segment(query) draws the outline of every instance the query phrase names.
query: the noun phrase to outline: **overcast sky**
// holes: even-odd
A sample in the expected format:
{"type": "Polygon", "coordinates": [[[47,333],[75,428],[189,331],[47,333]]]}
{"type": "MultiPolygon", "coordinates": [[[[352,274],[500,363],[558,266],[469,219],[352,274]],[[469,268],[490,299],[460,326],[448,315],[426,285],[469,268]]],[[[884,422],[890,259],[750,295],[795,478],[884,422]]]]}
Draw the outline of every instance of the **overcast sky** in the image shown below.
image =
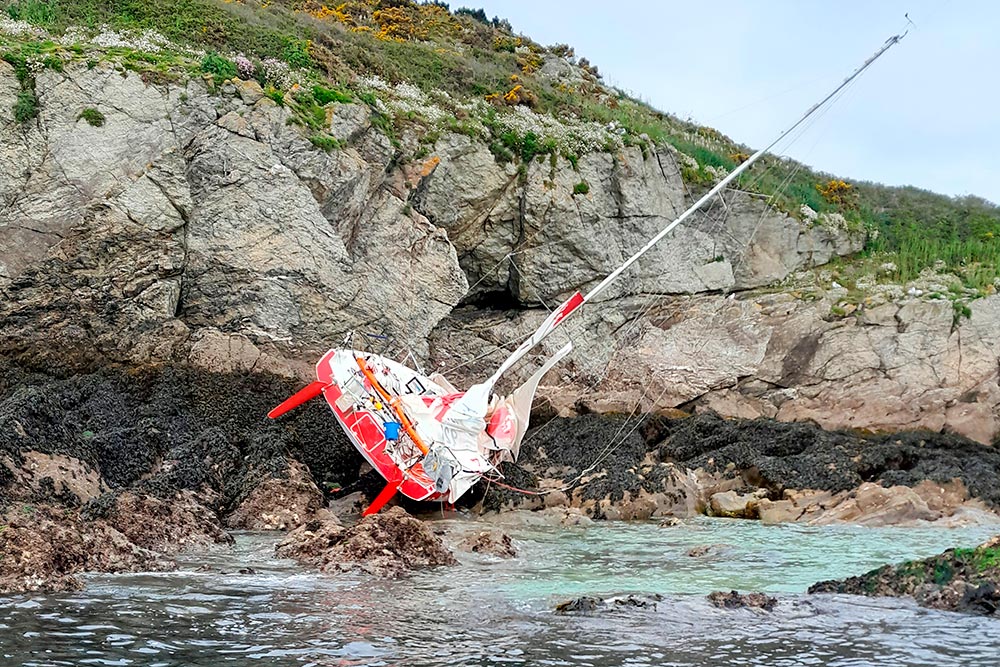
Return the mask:
{"type": "Polygon", "coordinates": [[[591,0],[472,0],[469,4],[509,20],[516,30],[543,44],[567,43],[598,67],[605,80],[667,112],[717,128],[736,140],[756,148],[765,145],[883,44],[886,38],[906,28],[905,12],[915,24],[908,36],[875,64],[819,121],[784,153],[818,169],[853,179],[912,185],[952,195],[975,194],[1000,203],[1000,2],[985,0],[744,0],[680,1],[591,0]]]}

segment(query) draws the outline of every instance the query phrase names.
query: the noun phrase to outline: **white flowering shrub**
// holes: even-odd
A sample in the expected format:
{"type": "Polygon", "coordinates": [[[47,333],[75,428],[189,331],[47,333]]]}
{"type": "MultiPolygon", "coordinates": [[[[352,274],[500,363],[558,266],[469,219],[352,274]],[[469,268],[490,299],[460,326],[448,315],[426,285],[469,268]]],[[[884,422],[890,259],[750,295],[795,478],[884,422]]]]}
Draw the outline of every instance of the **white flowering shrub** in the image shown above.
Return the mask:
{"type": "Polygon", "coordinates": [[[681,168],[686,168],[692,170],[698,170],[700,167],[699,163],[692,157],[681,151],[675,149],[674,153],[678,163],[680,164],[681,168]]]}
{"type": "Polygon", "coordinates": [[[621,138],[618,133],[598,123],[573,119],[558,120],[549,114],[539,114],[525,106],[515,106],[510,111],[496,114],[496,123],[503,131],[510,132],[521,137],[531,133],[541,140],[553,139],[559,149],[578,154],[603,149],[610,145],[622,146],[621,138]]]}
{"type": "Polygon", "coordinates": [[[131,34],[124,31],[120,32],[112,29],[105,25],[98,34],[89,40],[94,45],[106,48],[126,48],[141,51],[155,53],[170,45],[170,41],[157,32],[150,29],[138,34],[131,34]]]}
{"type": "Polygon", "coordinates": [[[47,37],[47,32],[24,21],[14,20],[5,15],[0,15],[0,33],[14,36],[47,37]]]}
{"type": "Polygon", "coordinates": [[[728,175],[728,170],[724,167],[715,167],[710,165],[706,165],[703,169],[708,174],[716,181],[720,181],[728,175]]]}
{"type": "MultiPolygon", "coordinates": [[[[260,63],[258,72],[266,82],[279,89],[284,89],[297,82],[290,66],[283,61],[272,58],[265,58],[260,63]]],[[[239,68],[238,62],[236,67],[239,68]]]]}

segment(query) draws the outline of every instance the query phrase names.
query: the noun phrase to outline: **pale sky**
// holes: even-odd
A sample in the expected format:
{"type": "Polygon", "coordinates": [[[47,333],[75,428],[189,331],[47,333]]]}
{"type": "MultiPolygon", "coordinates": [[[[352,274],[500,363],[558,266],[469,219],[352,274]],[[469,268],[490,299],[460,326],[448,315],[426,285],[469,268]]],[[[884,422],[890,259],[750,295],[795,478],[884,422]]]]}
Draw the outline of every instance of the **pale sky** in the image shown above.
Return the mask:
{"type": "Polygon", "coordinates": [[[606,82],[619,87],[669,113],[715,127],[737,141],[758,148],[764,146],[857,67],[889,37],[906,28],[905,12],[915,24],[905,39],[870,68],[827,113],[784,153],[817,169],[851,179],[915,186],[952,195],[975,194],[1000,203],[1000,0],[737,0],[639,2],[634,0],[471,0],[468,4],[509,20],[515,29],[542,44],[567,43],[598,67],[606,82]]]}

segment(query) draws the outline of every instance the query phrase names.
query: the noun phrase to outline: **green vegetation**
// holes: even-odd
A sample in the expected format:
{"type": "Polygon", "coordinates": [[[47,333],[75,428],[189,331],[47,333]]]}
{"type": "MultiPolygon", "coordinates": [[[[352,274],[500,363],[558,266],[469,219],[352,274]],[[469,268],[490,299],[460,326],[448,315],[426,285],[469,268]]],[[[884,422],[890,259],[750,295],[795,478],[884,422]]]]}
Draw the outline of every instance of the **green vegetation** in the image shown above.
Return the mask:
{"type": "Polygon", "coordinates": [[[316,85],[312,87],[313,98],[321,107],[332,102],[344,103],[348,103],[352,102],[352,98],[349,94],[339,91],[326,88],[320,85],[316,85]]]}
{"type": "Polygon", "coordinates": [[[573,190],[573,195],[580,194],[584,195],[589,193],[589,185],[586,181],[582,181],[574,185],[573,190]]]}
{"type": "Polygon", "coordinates": [[[272,88],[265,90],[265,96],[272,100],[280,106],[284,106],[284,94],[282,91],[272,88]]]}
{"type": "MultiPolygon", "coordinates": [[[[516,106],[612,128],[619,138],[602,148],[639,147],[646,158],[656,146],[676,148],[680,173],[693,195],[702,192],[754,152],[712,129],[676,118],[602,84],[597,70],[566,45],[543,46],[513,32],[506,20],[486,17],[484,10],[463,8],[451,13],[443,3],[402,0],[356,0],[327,4],[312,0],[243,0],[239,3],[209,0],[0,0],[0,7],[13,19],[26,21],[57,34],[72,26],[132,31],[155,30],[180,47],[192,47],[208,54],[198,60],[165,47],[154,53],[139,49],[107,48],[100,55],[141,74],[147,83],[160,84],[180,74],[209,74],[217,83],[240,74],[247,78],[246,62],[270,99],[290,109],[296,123],[312,131],[326,150],[326,104],[358,100],[373,108],[373,123],[399,147],[404,128],[426,135],[417,152],[428,153],[434,133],[448,130],[484,139],[498,161],[517,162],[521,178],[526,178],[527,164],[540,157],[561,155],[578,171],[579,153],[533,131],[512,131],[498,120],[516,106]],[[387,112],[370,90],[361,94],[348,88],[358,75],[376,75],[391,84],[406,82],[429,94],[442,90],[456,100],[487,100],[491,106],[483,118],[460,111],[447,121],[432,123],[415,111],[387,112]],[[571,83],[539,76],[539,69],[550,56],[574,58],[581,76],[571,83]],[[303,85],[293,93],[275,72],[274,60],[303,85]]],[[[739,177],[737,188],[767,195],[774,208],[814,225],[802,211],[803,204],[819,214],[839,214],[846,228],[870,233],[860,261],[876,263],[891,261],[896,269],[878,277],[901,284],[915,279],[930,266],[957,276],[963,287],[987,294],[995,290],[1000,268],[1000,208],[974,197],[953,198],[919,190],[840,180],[790,160],[768,155],[739,177]]],[[[81,47],[0,35],[1,56],[14,67],[22,88],[13,115],[23,123],[39,114],[33,75],[40,67],[58,70],[73,60],[95,67],[99,59],[81,47]]],[[[948,295],[956,305],[965,299],[948,295]]]]}
{"type": "Polygon", "coordinates": [[[91,126],[100,127],[104,125],[105,121],[105,116],[98,110],[94,108],[86,108],[79,114],[78,119],[82,119],[89,123],[91,126]]]}
{"type": "Polygon", "coordinates": [[[327,152],[340,148],[341,144],[336,138],[328,135],[314,135],[310,137],[311,144],[327,152]]]}
{"type": "Polygon", "coordinates": [[[37,98],[33,90],[23,90],[19,92],[13,109],[14,117],[19,123],[24,123],[37,117],[39,111],[37,98]]]}
{"type": "Polygon", "coordinates": [[[225,58],[214,52],[210,52],[201,60],[201,67],[202,71],[213,75],[217,83],[237,76],[237,68],[235,63],[225,58]]]}

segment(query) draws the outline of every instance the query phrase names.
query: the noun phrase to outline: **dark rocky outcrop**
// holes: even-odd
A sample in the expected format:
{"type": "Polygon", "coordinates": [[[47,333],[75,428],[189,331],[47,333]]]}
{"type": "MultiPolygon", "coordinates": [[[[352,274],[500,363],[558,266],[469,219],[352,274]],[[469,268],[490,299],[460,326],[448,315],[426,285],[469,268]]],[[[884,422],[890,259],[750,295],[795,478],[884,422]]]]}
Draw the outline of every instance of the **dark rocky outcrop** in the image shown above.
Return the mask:
{"type": "Polygon", "coordinates": [[[0,515],[0,594],[34,591],[50,592],[79,589],[82,585],[76,574],[87,571],[120,572],[172,569],[173,562],[154,551],[140,547],[108,522],[85,520],[74,510],[18,503],[7,507],[0,515]]]}
{"type": "Polygon", "coordinates": [[[19,507],[35,508],[45,530],[76,545],[84,543],[94,547],[93,557],[78,553],[70,543],[35,549],[44,534],[21,522],[12,522],[6,531],[20,557],[0,560],[0,576],[10,591],[76,586],[72,573],[85,570],[114,571],[162,567],[178,551],[232,542],[224,527],[292,529],[320,511],[326,499],[312,479],[346,482],[356,480],[361,459],[320,405],[306,406],[280,424],[264,418],[267,410],[297,389],[293,382],[261,374],[221,374],[188,367],[163,366],[129,370],[107,367],[93,372],[65,376],[39,372],[0,359],[0,510],[19,520],[19,507]]]}
{"type": "MultiPolygon", "coordinates": [[[[220,517],[233,512],[262,483],[271,478],[288,479],[291,460],[304,463],[314,478],[324,482],[346,482],[356,480],[361,458],[329,416],[328,408],[318,403],[304,406],[292,416],[279,422],[265,419],[266,412],[297,389],[297,383],[262,374],[222,374],[184,367],[167,366],[128,370],[111,368],[65,377],[34,372],[0,360],[0,461],[7,460],[17,470],[31,451],[76,460],[95,472],[108,490],[130,489],[165,499],[183,490],[195,492],[220,517]]],[[[306,470],[294,467],[295,483],[310,484],[306,470]]],[[[28,493],[35,502],[51,498],[42,491],[28,493]]]]}
{"type": "Polygon", "coordinates": [[[1000,509],[1000,450],[954,435],[925,432],[881,434],[825,430],[812,423],[787,423],[769,419],[725,419],[713,413],[689,415],[675,412],[671,414],[604,415],[591,413],[572,419],[540,413],[526,439],[518,466],[509,466],[504,472],[519,487],[558,490],[545,496],[525,496],[506,489],[491,488],[483,503],[485,508],[571,506],[594,518],[635,519],[690,516],[705,511],[721,516],[759,518],[767,522],[802,521],[817,523],[851,522],[881,525],[946,520],[953,525],[996,520],[989,508],[1000,509]]]}
{"type": "Polygon", "coordinates": [[[777,599],[760,592],[740,593],[734,590],[729,592],[717,591],[710,593],[707,597],[708,601],[714,606],[721,608],[748,608],[761,609],[765,611],[772,611],[777,604],[777,599]]]}
{"type": "Polygon", "coordinates": [[[713,414],[700,414],[686,419],[652,418],[645,427],[648,441],[662,460],[672,460],[692,468],[702,468],[709,472],[724,474],[735,469],[753,486],[761,486],[778,493],[786,489],[812,489],[837,492],[855,489],[865,482],[877,482],[886,486],[898,485],[915,486],[925,479],[944,483],[956,478],[963,481],[972,495],[983,499],[995,507],[1000,507],[1000,450],[956,435],[922,432],[870,435],[841,431],[828,431],[808,423],[786,423],[768,419],[748,420],[728,420],[713,414]]]}
{"type": "Polygon", "coordinates": [[[386,577],[401,577],[416,568],[458,564],[454,557],[428,525],[410,515],[400,507],[395,507],[378,514],[366,517],[353,526],[345,527],[333,519],[311,521],[294,530],[276,548],[277,556],[291,558],[325,572],[359,570],[386,577]]]}
{"type": "Polygon", "coordinates": [[[631,594],[623,596],[614,596],[605,598],[590,596],[585,596],[557,604],[554,611],[558,614],[589,613],[607,611],[620,611],[630,609],[643,609],[656,610],[658,602],[662,602],[663,598],[660,594],[646,595],[636,595],[631,594]]]}
{"type": "Polygon", "coordinates": [[[819,582],[809,588],[809,593],[843,593],[876,597],[883,596],[910,596],[923,606],[945,610],[988,615],[996,615],[1000,609],[1000,535],[974,549],[950,549],[939,555],[921,560],[910,561],[897,565],[887,565],[858,576],[845,579],[819,582]]]}

